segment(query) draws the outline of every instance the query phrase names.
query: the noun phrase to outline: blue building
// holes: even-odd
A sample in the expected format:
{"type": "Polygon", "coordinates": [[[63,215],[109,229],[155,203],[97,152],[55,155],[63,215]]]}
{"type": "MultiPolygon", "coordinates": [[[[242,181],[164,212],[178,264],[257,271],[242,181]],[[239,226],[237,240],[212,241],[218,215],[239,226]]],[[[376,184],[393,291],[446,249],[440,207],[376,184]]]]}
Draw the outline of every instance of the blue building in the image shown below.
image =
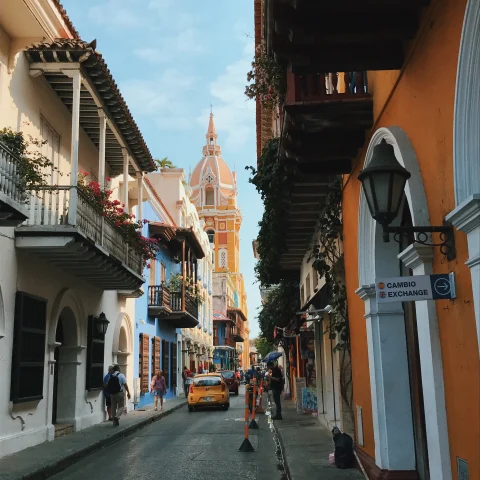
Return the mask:
{"type": "Polygon", "coordinates": [[[135,300],[135,314],[134,377],[140,380],[140,396],[137,391],[135,409],[153,403],[153,397],[150,393],[150,383],[156,371],[161,369],[166,379],[167,389],[166,399],[174,397],[178,394],[181,384],[182,328],[198,327],[199,309],[195,290],[198,281],[197,263],[204,255],[202,248],[192,229],[174,226],[167,211],[159,211],[157,201],[155,209],[149,200],[142,205],[143,217],[149,219],[149,223],[144,226],[142,234],[158,240],[160,248],[155,260],[150,261],[149,268],[145,268],[144,275],[146,282],[144,288],[145,294],[135,300]]]}

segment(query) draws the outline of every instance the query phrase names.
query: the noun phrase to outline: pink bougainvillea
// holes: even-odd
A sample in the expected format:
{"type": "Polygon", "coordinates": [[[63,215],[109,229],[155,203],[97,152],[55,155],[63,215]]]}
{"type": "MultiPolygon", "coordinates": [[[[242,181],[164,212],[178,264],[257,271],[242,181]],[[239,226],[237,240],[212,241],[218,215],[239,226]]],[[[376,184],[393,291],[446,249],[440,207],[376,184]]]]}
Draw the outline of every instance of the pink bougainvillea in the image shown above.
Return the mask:
{"type": "Polygon", "coordinates": [[[159,242],[156,240],[142,235],[142,226],[150,222],[148,220],[136,221],[134,215],[124,211],[125,205],[119,201],[111,199],[112,190],[102,190],[100,184],[95,181],[87,181],[88,172],[79,172],[78,187],[88,202],[104,217],[114,225],[124,238],[127,244],[142,257],[144,266],[150,268],[148,262],[156,257],[160,247],[159,242]]]}

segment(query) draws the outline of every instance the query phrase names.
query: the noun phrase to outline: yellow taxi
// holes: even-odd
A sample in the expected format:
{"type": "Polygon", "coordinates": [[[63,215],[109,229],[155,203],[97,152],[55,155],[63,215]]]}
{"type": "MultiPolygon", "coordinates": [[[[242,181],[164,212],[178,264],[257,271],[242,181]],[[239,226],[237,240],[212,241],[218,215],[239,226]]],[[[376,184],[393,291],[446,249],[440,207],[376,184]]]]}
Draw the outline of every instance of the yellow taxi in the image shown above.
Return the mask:
{"type": "Polygon", "coordinates": [[[209,373],[207,374],[200,374],[195,376],[192,383],[190,384],[188,398],[188,407],[190,413],[197,407],[218,406],[224,407],[222,408],[227,411],[230,405],[229,398],[229,389],[223,377],[220,373],[209,373]]]}

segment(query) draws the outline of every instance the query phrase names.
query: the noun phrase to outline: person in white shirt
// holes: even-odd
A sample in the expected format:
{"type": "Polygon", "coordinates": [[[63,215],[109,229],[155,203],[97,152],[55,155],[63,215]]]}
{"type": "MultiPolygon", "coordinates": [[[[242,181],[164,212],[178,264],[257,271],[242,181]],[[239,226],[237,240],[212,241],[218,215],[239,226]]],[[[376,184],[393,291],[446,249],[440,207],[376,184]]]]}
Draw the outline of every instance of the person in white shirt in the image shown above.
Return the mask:
{"type": "Polygon", "coordinates": [[[130,399],[131,397],[128,385],[126,379],[125,375],[121,373],[119,365],[114,365],[114,372],[109,380],[109,387],[110,391],[112,412],[114,416],[113,419],[113,426],[119,426],[119,417],[123,414],[125,405],[125,390],[127,393],[127,398],[130,399]],[[118,386],[116,380],[118,378],[118,386]],[[119,391],[115,391],[119,389],[119,391]]]}

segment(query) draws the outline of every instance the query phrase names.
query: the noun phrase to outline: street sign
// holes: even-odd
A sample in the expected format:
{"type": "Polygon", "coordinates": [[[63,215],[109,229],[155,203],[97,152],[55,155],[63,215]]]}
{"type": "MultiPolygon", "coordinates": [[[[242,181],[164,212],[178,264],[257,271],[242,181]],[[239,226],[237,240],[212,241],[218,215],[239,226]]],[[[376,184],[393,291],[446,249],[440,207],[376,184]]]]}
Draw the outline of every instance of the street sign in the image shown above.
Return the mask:
{"type": "Polygon", "coordinates": [[[384,278],[380,278],[376,279],[376,290],[378,303],[430,300],[447,299],[451,299],[455,298],[455,290],[454,273],[448,274],[441,274],[418,276],[411,276],[384,278]]]}

